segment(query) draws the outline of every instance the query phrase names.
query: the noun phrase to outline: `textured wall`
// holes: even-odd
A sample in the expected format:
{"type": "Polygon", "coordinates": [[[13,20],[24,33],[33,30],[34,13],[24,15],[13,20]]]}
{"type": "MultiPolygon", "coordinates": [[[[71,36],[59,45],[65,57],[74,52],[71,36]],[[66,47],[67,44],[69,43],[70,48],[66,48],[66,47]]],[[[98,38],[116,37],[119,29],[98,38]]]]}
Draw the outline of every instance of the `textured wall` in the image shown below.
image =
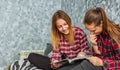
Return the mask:
{"type": "Polygon", "coordinates": [[[61,1],[59,0],[0,0],[0,70],[7,70],[7,65],[19,59],[18,54],[20,50],[25,50],[44,49],[46,47],[46,43],[50,42],[50,38],[51,21],[51,17],[56,10],[61,9],[61,1]]]}
{"type": "Polygon", "coordinates": [[[62,9],[68,13],[72,19],[74,24],[75,25],[79,26],[84,29],[84,27],[82,24],[83,19],[85,11],[88,9],[92,7],[100,6],[104,7],[109,17],[117,23],[119,23],[120,21],[120,1],[118,0],[0,0],[0,70],[7,70],[7,65],[15,61],[16,60],[18,60],[18,52],[21,50],[28,50],[41,49],[45,49],[46,45],[46,43],[51,42],[50,34],[51,22],[51,17],[56,10],[61,9],[62,9]]]}
{"type": "Polygon", "coordinates": [[[90,8],[96,7],[100,7],[99,6],[104,8],[107,13],[108,17],[114,21],[115,22],[117,23],[115,24],[120,24],[120,0],[60,0],[62,1],[61,5],[62,9],[66,11],[71,17],[74,24],[74,25],[78,26],[82,28],[86,31],[87,34],[89,34],[87,30],[85,29],[83,24],[82,24],[85,12],[90,8]]]}

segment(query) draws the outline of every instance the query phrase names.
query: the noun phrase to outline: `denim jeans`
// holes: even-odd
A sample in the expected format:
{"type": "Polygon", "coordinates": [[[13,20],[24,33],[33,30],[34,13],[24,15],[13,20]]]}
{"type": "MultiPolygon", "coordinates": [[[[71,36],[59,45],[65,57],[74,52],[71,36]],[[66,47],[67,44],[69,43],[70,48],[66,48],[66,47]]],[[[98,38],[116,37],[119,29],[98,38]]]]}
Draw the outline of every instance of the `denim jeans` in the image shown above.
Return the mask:
{"type": "Polygon", "coordinates": [[[78,63],[65,66],[62,67],[56,70],[102,70],[102,67],[95,66],[90,63],[89,61],[85,60],[81,61],[83,62],[78,63]]]}

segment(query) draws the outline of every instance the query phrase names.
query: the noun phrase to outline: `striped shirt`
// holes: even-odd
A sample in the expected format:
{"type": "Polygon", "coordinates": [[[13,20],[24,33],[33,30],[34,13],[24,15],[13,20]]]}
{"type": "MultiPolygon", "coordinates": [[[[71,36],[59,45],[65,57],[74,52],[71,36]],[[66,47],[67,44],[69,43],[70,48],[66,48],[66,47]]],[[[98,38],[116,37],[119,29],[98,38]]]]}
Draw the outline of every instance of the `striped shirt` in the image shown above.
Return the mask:
{"type": "Polygon", "coordinates": [[[101,34],[97,36],[97,40],[98,48],[101,52],[101,54],[99,55],[94,53],[94,55],[99,57],[103,60],[104,66],[103,65],[103,70],[120,70],[120,49],[117,43],[112,39],[111,38],[107,32],[105,32],[101,33],[101,34]]]}
{"type": "Polygon", "coordinates": [[[84,31],[78,27],[74,27],[74,38],[75,44],[71,46],[68,41],[69,40],[65,38],[61,38],[60,41],[59,47],[59,51],[53,51],[51,58],[51,61],[57,60],[59,60],[57,61],[62,60],[62,54],[65,54],[65,58],[70,58],[68,59],[74,58],[79,54],[77,53],[84,51],[82,52],[89,53],[90,53],[90,50],[88,46],[88,43],[86,35],[84,31]]]}

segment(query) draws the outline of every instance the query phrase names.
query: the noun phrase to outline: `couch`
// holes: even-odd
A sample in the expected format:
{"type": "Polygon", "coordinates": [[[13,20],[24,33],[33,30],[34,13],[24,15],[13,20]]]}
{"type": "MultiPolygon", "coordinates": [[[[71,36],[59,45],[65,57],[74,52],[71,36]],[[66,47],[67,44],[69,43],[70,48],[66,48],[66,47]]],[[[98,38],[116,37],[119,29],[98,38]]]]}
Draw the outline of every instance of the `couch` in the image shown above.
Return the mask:
{"type": "Polygon", "coordinates": [[[27,59],[28,55],[31,53],[35,53],[39,54],[50,57],[51,56],[50,52],[52,52],[52,47],[51,43],[47,43],[46,49],[44,50],[22,50],[19,52],[19,56],[20,56],[19,60],[16,61],[9,65],[8,66],[8,70],[20,70],[18,69],[23,70],[34,70],[32,69],[37,70],[41,70],[43,69],[39,69],[35,66],[31,64],[30,63],[27,59]]]}

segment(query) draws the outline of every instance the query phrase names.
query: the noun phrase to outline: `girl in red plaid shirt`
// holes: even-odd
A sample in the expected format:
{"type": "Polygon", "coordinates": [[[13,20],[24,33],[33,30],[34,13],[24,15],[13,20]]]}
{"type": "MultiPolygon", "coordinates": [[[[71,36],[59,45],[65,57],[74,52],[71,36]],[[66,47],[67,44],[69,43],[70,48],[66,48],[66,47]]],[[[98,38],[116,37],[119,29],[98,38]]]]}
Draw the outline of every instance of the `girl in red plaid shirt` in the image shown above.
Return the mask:
{"type": "Polygon", "coordinates": [[[28,57],[28,59],[31,63],[32,64],[41,69],[46,70],[51,70],[55,69],[60,70],[68,70],[73,68],[74,67],[75,67],[80,64],[82,60],[80,61],[74,62],[71,64],[67,64],[63,65],[62,63],[55,63],[63,59],[70,59],[78,57],[81,57],[87,54],[91,54],[88,44],[87,38],[86,35],[82,29],[78,27],[73,27],[72,24],[70,17],[63,11],[62,10],[58,10],[57,13],[56,11],[52,18],[52,40],[53,52],[51,56],[51,58],[41,55],[35,53],[31,53],[28,57]]]}
{"type": "Polygon", "coordinates": [[[51,66],[53,69],[64,70],[68,70],[72,68],[77,66],[80,62],[75,62],[77,63],[63,65],[62,63],[55,63],[63,59],[71,59],[76,57],[80,57],[86,55],[86,54],[90,54],[90,50],[88,46],[88,43],[86,35],[82,29],[78,27],[73,27],[72,24],[70,17],[63,11],[62,10],[58,10],[57,13],[56,11],[52,18],[52,40],[53,52],[51,58],[51,66]]]}
{"type": "MultiPolygon", "coordinates": [[[[95,9],[94,8],[89,10],[85,15],[84,22],[85,27],[90,31],[90,35],[89,38],[92,44],[94,54],[93,52],[93,54],[95,56],[91,57],[88,58],[89,62],[93,65],[91,65],[91,69],[85,69],[86,70],[98,70],[94,68],[96,67],[100,67],[103,68],[99,70],[120,70],[120,26],[119,26],[112,21],[108,18],[107,17],[105,12],[103,8],[99,7],[95,9]]],[[[88,65],[83,65],[86,66],[88,65]]],[[[90,64],[89,67],[90,68],[90,64]]],[[[76,68],[75,70],[77,70],[76,68]]]]}

